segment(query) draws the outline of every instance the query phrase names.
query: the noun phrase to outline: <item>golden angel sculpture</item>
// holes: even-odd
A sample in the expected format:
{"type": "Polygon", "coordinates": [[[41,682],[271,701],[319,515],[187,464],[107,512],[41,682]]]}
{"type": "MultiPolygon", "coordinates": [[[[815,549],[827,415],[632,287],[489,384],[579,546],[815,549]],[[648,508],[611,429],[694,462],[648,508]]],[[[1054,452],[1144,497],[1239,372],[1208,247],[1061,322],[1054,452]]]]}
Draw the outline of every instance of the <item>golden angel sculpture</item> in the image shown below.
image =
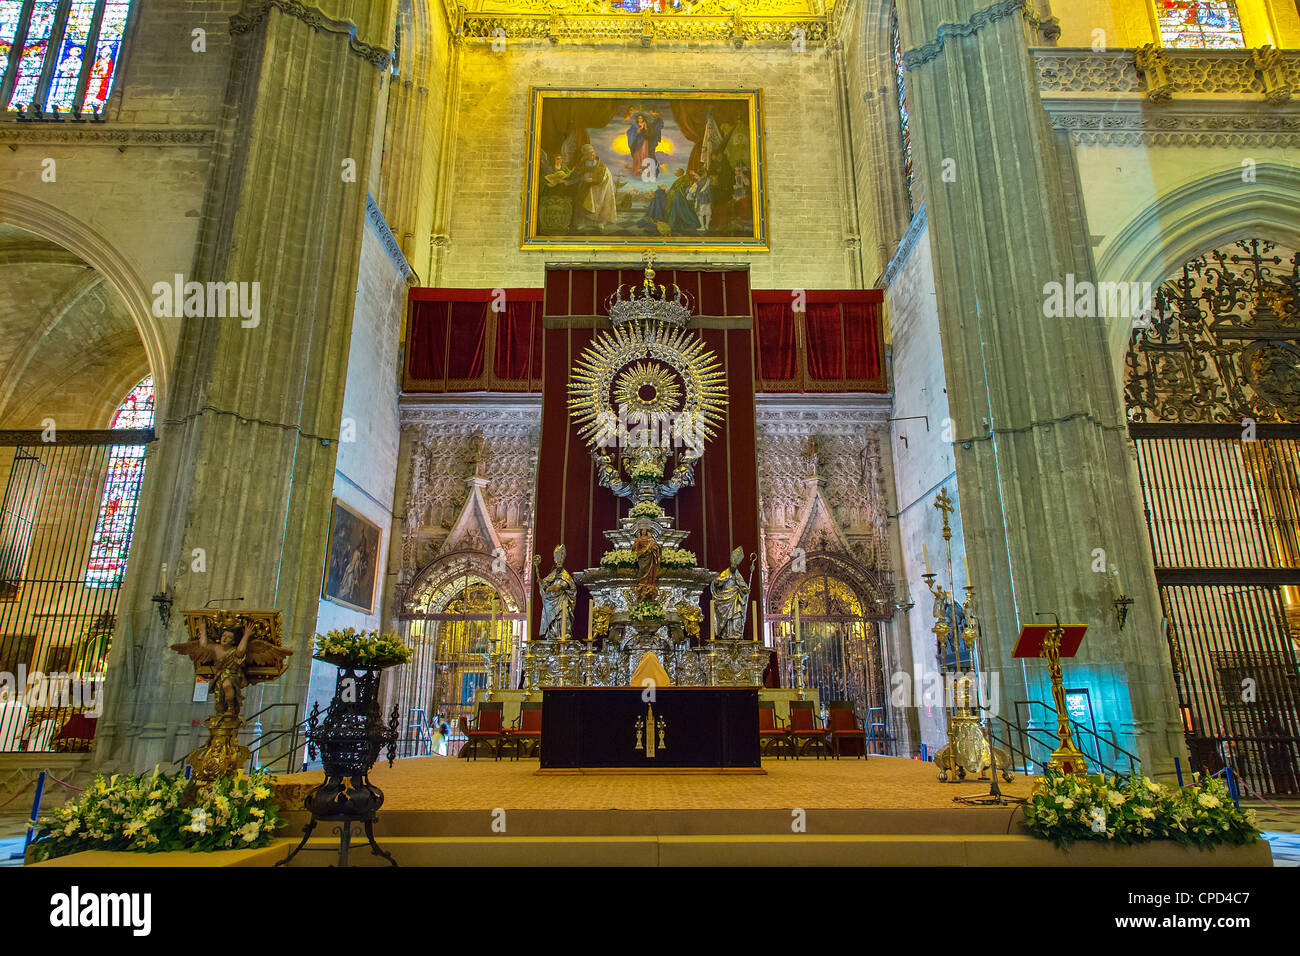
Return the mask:
{"type": "Polygon", "coordinates": [[[209,640],[207,617],[198,617],[198,640],[172,645],[172,649],[191,658],[200,677],[205,676],[204,671],[209,670],[209,695],[215,698],[215,713],[238,715],[242,708],[244,688],[250,684],[277,677],[284,671],[286,660],[293,652],[266,640],[253,636],[254,627],[225,623],[219,627],[219,635],[216,641],[209,640]],[[275,671],[274,675],[265,674],[266,669],[275,671]]]}
{"type": "Polygon", "coordinates": [[[210,739],[186,757],[195,769],[195,781],[205,783],[232,775],[250,758],[249,749],[238,742],[238,733],[244,723],[241,713],[244,688],[251,684],[276,679],[284,673],[291,651],[281,646],[281,620],[279,611],[217,611],[205,609],[185,612],[186,629],[192,640],[171,646],[173,650],[190,658],[194,662],[196,676],[209,680],[209,695],[214,698],[214,713],[206,720],[210,739]]]}

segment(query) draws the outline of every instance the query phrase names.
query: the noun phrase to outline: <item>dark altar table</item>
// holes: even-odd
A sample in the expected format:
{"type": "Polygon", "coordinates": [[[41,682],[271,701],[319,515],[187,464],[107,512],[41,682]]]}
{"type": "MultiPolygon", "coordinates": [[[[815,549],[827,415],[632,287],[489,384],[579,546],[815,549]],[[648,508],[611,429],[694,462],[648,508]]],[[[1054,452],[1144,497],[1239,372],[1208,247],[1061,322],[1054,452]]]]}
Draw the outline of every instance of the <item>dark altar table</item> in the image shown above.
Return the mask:
{"type": "Polygon", "coordinates": [[[657,687],[653,701],[644,700],[641,688],[577,687],[547,687],[543,689],[541,772],[580,772],[584,770],[653,771],[701,771],[761,773],[758,732],[758,687],[657,687]]]}

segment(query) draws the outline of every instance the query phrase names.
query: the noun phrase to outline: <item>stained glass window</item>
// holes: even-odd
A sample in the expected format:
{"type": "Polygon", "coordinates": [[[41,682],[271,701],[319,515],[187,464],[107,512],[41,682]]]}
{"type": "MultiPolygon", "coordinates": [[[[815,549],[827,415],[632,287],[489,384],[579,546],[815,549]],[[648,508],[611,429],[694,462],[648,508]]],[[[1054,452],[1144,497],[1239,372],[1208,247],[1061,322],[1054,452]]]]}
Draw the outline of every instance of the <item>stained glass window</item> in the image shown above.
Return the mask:
{"type": "Polygon", "coordinates": [[[6,108],[14,111],[37,103],[44,112],[76,113],[102,109],[110,93],[132,0],[37,0],[0,0],[0,68],[4,69],[3,86],[6,108]],[[18,56],[9,56],[16,44],[18,56]]]}
{"type": "Polygon", "coordinates": [[[893,12],[891,28],[893,57],[895,70],[901,135],[903,147],[903,162],[908,194],[909,213],[913,211],[914,181],[915,177],[910,126],[910,119],[907,107],[905,73],[903,64],[901,40],[896,7],[893,12]]]}
{"type": "MultiPolygon", "coordinates": [[[[105,482],[95,530],[92,539],[85,581],[88,587],[116,588],[120,586],[126,566],[138,505],[138,500],[145,464],[145,445],[140,445],[111,446],[107,465],[105,482]]],[[[132,389],[114,416],[111,427],[125,429],[152,428],[154,421],[154,386],[150,375],[132,389]]]]}
{"type": "Polygon", "coordinates": [[[1217,0],[1213,2],[1186,2],[1182,0],[1156,0],[1156,8],[1163,46],[1173,48],[1217,49],[1244,48],[1245,43],[1235,2],[1231,0],[1217,0]]]}

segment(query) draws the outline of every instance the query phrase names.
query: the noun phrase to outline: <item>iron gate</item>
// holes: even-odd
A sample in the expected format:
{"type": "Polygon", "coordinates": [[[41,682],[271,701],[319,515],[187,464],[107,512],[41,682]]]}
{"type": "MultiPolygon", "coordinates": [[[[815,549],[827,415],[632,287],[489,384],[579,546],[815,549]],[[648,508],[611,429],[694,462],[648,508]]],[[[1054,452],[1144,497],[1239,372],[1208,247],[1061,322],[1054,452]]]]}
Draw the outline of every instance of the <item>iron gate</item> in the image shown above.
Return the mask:
{"type": "Polygon", "coordinates": [[[115,623],[119,591],[135,521],[135,512],[144,471],[145,447],[155,437],[149,428],[72,432],[0,432],[0,682],[0,751],[88,750],[101,699],[102,680],[115,623]]]}
{"type": "Polygon", "coordinates": [[[1132,424],[1145,509],[1185,734],[1194,764],[1216,770],[1228,763],[1257,793],[1300,794],[1300,677],[1296,641],[1300,634],[1300,520],[1300,427],[1259,425],[1247,441],[1237,426],[1132,424]]]}

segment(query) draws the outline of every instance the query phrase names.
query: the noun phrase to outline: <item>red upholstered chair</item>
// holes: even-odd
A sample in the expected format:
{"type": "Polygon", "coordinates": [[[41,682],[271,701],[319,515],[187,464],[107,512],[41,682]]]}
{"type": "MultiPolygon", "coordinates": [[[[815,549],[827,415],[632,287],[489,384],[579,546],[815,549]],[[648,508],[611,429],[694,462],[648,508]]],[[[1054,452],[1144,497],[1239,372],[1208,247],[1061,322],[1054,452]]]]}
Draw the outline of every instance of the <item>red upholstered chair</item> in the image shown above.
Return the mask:
{"type": "Polygon", "coordinates": [[[500,759],[502,740],[502,704],[498,702],[486,702],[478,706],[476,722],[473,728],[468,726],[463,715],[459,720],[460,728],[467,740],[459,755],[469,758],[471,751],[476,761],[480,745],[487,743],[496,759],[500,759]]]}
{"type": "Polygon", "coordinates": [[[830,733],[830,751],[837,758],[845,754],[845,744],[850,743],[850,752],[865,759],[867,755],[866,733],[858,723],[854,706],[851,701],[831,701],[828,706],[828,717],[830,733]]]}
{"type": "Polygon", "coordinates": [[[519,759],[521,748],[528,747],[528,756],[536,753],[540,747],[542,735],[542,704],[535,702],[523,702],[518,716],[511,727],[503,730],[504,742],[513,744],[513,759],[519,759]]]}
{"type": "Polygon", "coordinates": [[[790,704],[790,737],[794,756],[798,758],[810,747],[816,747],[818,758],[830,752],[827,742],[828,730],[818,725],[816,712],[812,701],[792,700],[790,704]]]}
{"type": "Polygon", "coordinates": [[[759,701],[759,733],[761,754],[767,755],[775,751],[777,757],[780,758],[783,743],[788,752],[791,745],[789,729],[775,717],[774,703],[770,701],[759,701]]]}

